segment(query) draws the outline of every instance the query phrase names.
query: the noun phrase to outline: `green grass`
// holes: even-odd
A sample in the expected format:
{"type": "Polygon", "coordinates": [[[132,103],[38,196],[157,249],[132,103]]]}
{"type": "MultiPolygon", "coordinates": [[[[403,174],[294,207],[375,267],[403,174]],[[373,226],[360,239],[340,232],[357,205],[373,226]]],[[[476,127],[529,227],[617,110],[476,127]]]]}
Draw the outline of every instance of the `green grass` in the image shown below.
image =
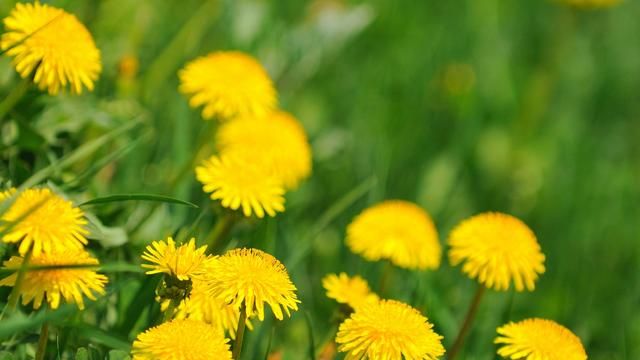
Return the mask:
{"type": "MultiPolygon", "coordinates": [[[[102,53],[104,70],[95,92],[79,97],[50,97],[31,88],[2,123],[0,179],[17,186],[49,183],[79,203],[118,194],[155,194],[196,204],[198,208],[156,201],[109,201],[82,207],[96,219],[97,233],[89,248],[107,265],[110,295],[90,304],[84,313],[65,305],[55,312],[15,313],[0,321],[1,345],[21,359],[36,341],[39,324],[49,320],[58,341],[50,343],[49,352],[69,359],[81,347],[78,358],[104,358],[112,350],[127,350],[135,335],[155,322],[160,312],[153,299],[157,279],[132,271],[146,243],[169,236],[204,240],[214,225],[216,213],[189,170],[198,137],[208,126],[177,91],[177,70],[192,58],[219,49],[239,49],[259,57],[276,81],[282,107],[298,116],[308,132],[314,151],[314,174],[297,190],[287,195],[287,211],[273,219],[243,222],[233,230],[231,246],[249,245],[267,250],[285,263],[298,289],[303,308],[282,323],[267,320],[246,334],[243,359],[264,359],[266,350],[284,351],[284,359],[307,359],[311,338],[319,348],[334,332],[336,304],[327,299],[319,281],[326,273],[343,271],[364,275],[377,290],[382,264],[369,263],[348,251],[344,244],[345,226],[365,207],[383,199],[400,198],[417,202],[433,215],[443,242],[456,222],[481,211],[498,210],[519,216],[535,231],[546,257],[547,270],[532,293],[488,292],[461,358],[472,360],[495,359],[494,329],[506,321],[536,316],[553,319],[572,329],[583,341],[591,360],[636,359],[640,356],[640,256],[638,232],[640,217],[640,48],[638,44],[640,3],[631,0],[605,11],[575,11],[549,1],[462,0],[444,1],[235,1],[91,1],[59,0],[50,2],[75,14],[89,27],[102,53]],[[133,82],[118,78],[117,63],[126,54],[138,57],[141,69],[133,82]],[[342,4],[332,12],[322,5],[342,4]]],[[[476,285],[445,261],[440,269],[430,272],[393,271],[390,295],[424,311],[450,346],[476,285]]],[[[3,98],[20,83],[7,57],[0,60],[0,93],[3,98]]],[[[7,15],[15,2],[0,0],[0,16],[7,15]]],[[[0,252],[5,260],[14,249],[4,246],[0,252]]],[[[0,302],[7,298],[9,288],[0,288],[0,302]]],[[[123,358],[116,351],[110,359],[123,358]]]]}

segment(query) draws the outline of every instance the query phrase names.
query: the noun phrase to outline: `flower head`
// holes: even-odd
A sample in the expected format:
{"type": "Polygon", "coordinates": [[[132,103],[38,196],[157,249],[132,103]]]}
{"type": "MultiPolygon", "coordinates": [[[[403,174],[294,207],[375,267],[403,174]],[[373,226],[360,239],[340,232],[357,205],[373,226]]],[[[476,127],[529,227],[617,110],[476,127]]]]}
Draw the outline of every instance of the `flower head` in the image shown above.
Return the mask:
{"type": "Polygon", "coordinates": [[[212,359],[231,360],[228,341],[220,330],[213,326],[197,320],[189,319],[177,319],[152,328],[138,335],[133,344],[132,353],[134,360],[208,360],[212,359]]]}
{"type": "Polygon", "coordinates": [[[91,35],[84,25],[73,15],[67,13],[63,10],[36,1],[35,3],[18,3],[4,22],[6,31],[0,39],[0,46],[3,50],[7,50],[7,54],[14,57],[13,62],[18,73],[24,78],[29,77],[34,71],[33,80],[41,90],[46,90],[51,94],[56,94],[68,85],[73,93],[80,94],[85,87],[91,91],[101,71],[100,53],[95,44],[91,35]]]}
{"type": "MultiPolygon", "coordinates": [[[[60,252],[33,254],[28,263],[29,267],[61,267],[48,269],[35,269],[25,272],[19,291],[22,297],[22,302],[25,306],[32,301],[35,309],[39,308],[45,298],[52,310],[58,308],[61,298],[68,303],[76,303],[80,309],[84,309],[83,295],[92,300],[96,299],[95,294],[105,294],[104,287],[107,282],[107,277],[90,268],[99,264],[98,260],[92,257],[89,253],[82,249],[74,249],[60,252]]],[[[21,267],[24,260],[22,257],[14,256],[3,263],[4,268],[17,271],[0,281],[0,286],[14,286],[17,276],[17,272],[21,267]]]]}
{"type": "Polygon", "coordinates": [[[43,252],[61,252],[67,250],[75,250],[82,249],[87,242],[85,237],[89,232],[83,227],[87,222],[84,218],[84,213],[70,202],[55,194],[45,187],[41,189],[28,189],[19,194],[12,205],[1,216],[0,229],[9,229],[2,237],[2,241],[9,243],[20,243],[19,252],[24,256],[32,246],[34,255],[39,255],[43,252]]]}
{"type": "Polygon", "coordinates": [[[497,290],[507,290],[512,280],[517,291],[522,291],[526,288],[531,291],[535,288],[535,282],[540,274],[545,271],[544,263],[545,257],[542,252],[534,234],[523,222],[512,216],[500,213],[482,213],[462,222],[452,230],[448,242],[450,246],[449,255],[450,262],[455,266],[464,262],[462,269],[470,278],[475,279],[487,287],[497,290]]]}
{"type": "Polygon", "coordinates": [[[549,320],[533,318],[535,319],[528,319],[515,323],[512,322],[496,329],[499,335],[495,340],[495,344],[504,344],[498,349],[498,354],[505,358],[511,359],[534,360],[587,360],[587,355],[584,348],[581,343],[580,339],[569,330],[553,321],[549,320]]]}
{"type": "Polygon", "coordinates": [[[260,250],[243,248],[230,250],[224,255],[216,258],[209,262],[206,281],[208,282],[209,292],[212,296],[222,299],[225,303],[240,307],[245,306],[247,318],[256,314],[261,322],[264,318],[264,307],[265,303],[269,305],[277,319],[283,320],[283,311],[290,317],[290,310],[297,310],[299,301],[295,293],[296,288],[290,279],[285,267],[274,257],[260,250]]]}
{"type": "Polygon", "coordinates": [[[211,194],[211,199],[220,200],[223,207],[236,210],[242,207],[243,214],[248,217],[255,213],[256,217],[263,218],[266,212],[269,216],[275,216],[277,212],[284,212],[284,189],[281,183],[275,176],[271,170],[266,168],[265,164],[250,160],[244,156],[238,156],[238,154],[226,154],[219,157],[213,156],[196,169],[196,177],[203,185],[203,190],[211,194]]]}
{"type": "Polygon", "coordinates": [[[190,95],[190,106],[195,107],[203,105],[202,115],[204,119],[210,119],[217,116],[221,119],[229,119],[239,116],[264,116],[277,106],[277,95],[271,79],[260,63],[250,56],[241,52],[231,51],[221,51],[197,58],[189,63],[179,72],[180,84],[180,91],[186,95],[190,95]]]}
{"type": "Polygon", "coordinates": [[[339,346],[338,351],[347,353],[346,359],[394,360],[411,359],[420,359],[433,360],[443,355],[445,351],[441,343],[442,337],[432,330],[433,326],[420,312],[408,305],[394,300],[383,300],[378,302],[369,303],[357,309],[351,316],[340,325],[336,339],[339,346]]]}
{"type": "Polygon", "coordinates": [[[145,251],[142,256],[143,259],[153,264],[143,264],[142,267],[149,269],[145,274],[151,274],[164,273],[177,278],[179,280],[189,280],[195,275],[202,271],[204,262],[209,257],[205,254],[207,247],[206,245],[196,249],[195,240],[193,238],[187,243],[177,247],[172,237],[168,237],[166,241],[153,241],[151,245],[147,246],[145,251]]]}
{"type": "Polygon", "coordinates": [[[378,301],[379,299],[377,295],[371,291],[367,282],[360,276],[349,277],[346,273],[341,273],[338,275],[334,274],[330,274],[324,277],[322,281],[323,287],[325,288],[327,297],[335,300],[339,303],[346,304],[352,308],[355,309],[365,304],[378,301]]]}
{"type": "Polygon", "coordinates": [[[369,261],[376,261],[382,259],[387,259],[397,266],[410,269],[435,269],[440,265],[441,250],[436,229],[430,217],[423,209],[412,203],[398,200],[390,200],[370,207],[357,216],[347,228],[347,244],[352,251],[362,256],[369,261]]]}
{"type": "Polygon", "coordinates": [[[311,149],[304,130],[300,123],[291,115],[287,113],[276,111],[263,118],[257,118],[253,116],[240,117],[234,121],[223,124],[217,132],[217,146],[221,153],[236,152],[248,153],[254,161],[271,166],[276,175],[284,184],[286,188],[291,189],[296,187],[300,181],[308,177],[311,172],[311,149]]]}

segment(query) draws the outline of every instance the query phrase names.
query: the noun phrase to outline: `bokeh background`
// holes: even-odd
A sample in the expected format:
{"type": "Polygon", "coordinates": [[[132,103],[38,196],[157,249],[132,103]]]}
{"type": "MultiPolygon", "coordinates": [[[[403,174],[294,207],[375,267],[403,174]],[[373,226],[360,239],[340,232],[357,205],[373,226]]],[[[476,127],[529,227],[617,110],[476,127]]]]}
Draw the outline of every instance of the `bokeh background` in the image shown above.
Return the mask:
{"type": "MultiPolygon", "coordinates": [[[[310,342],[320,349],[336,330],[336,304],[325,297],[320,280],[326,273],[344,271],[365,276],[377,291],[382,266],[352,255],[344,245],[345,226],[366,206],[394,197],[416,202],[432,213],[444,245],[449,230],[462,219],[482,211],[494,210],[515,214],[535,231],[546,257],[547,270],[532,293],[488,292],[461,358],[472,360],[495,359],[495,328],[505,322],[534,316],[554,319],[572,329],[584,342],[590,359],[639,359],[640,347],[640,3],[628,0],[608,10],[577,10],[549,0],[345,1],[184,0],[180,1],[122,0],[89,1],[57,0],[47,2],[76,14],[89,28],[102,52],[104,69],[95,92],[78,97],[51,97],[32,90],[19,105],[22,116],[14,116],[2,127],[2,178],[17,185],[41,169],[71,154],[79,156],[48,178],[49,183],[77,200],[112,194],[156,193],[196,202],[200,209],[153,203],[120,203],[90,208],[94,240],[90,246],[103,263],[122,262],[137,264],[145,243],[168,236],[205,238],[215,222],[215,214],[192,174],[193,156],[212,153],[210,140],[197,149],[208,126],[177,91],[177,71],[189,60],[214,50],[239,49],[258,57],[276,82],[282,108],[296,115],[305,126],[313,146],[314,166],[313,176],[287,197],[287,211],[273,219],[243,222],[233,233],[230,246],[248,245],[264,249],[283,260],[299,290],[303,308],[287,321],[260,323],[246,338],[244,359],[264,359],[267,344],[286,359],[307,359],[310,342]],[[82,146],[104,140],[95,151],[82,146]]],[[[159,311],[153,300],[157,279],[124,272],[110,273],[110,296],[95,303],[82,314],[66,306],[51,321],[60,328],[57,345],[64,357],[83,346],[91,358],[103,358],[109,349],[126,349],[135,335],[152,324],[159,311]]],[[[426,313],[450,346],[476,285],[448,264],[445,253],[440,270],[428,272],[394,271],[387,296],[406,301],[426,313]]],[[[33,342],[37,327],[22,318],[6,323],[4,335],[17,328],[27,332],[3,338],[3,347],[25,355],[21,342],[33,342]]],[[[8,94],[18,79],[7,58],[0,60],[0,94],[8,94]]],[[[7,15],[15,1],[0,0],[0,15],[7,15]]]]}

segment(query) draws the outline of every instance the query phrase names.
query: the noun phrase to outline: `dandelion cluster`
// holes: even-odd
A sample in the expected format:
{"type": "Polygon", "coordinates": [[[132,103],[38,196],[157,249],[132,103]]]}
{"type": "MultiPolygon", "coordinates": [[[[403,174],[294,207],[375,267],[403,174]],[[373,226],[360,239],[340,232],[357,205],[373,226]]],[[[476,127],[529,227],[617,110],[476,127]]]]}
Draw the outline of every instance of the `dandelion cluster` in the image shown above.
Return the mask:
{"type": "Polygon", "coordinates": [[[580,339],[569,330],[553,321],[544,319],[533,318],[524,320],[516,323],[512,322],[496,329],[499,335],[494,341],[501,346],[498,350],[498,354],[504,358],[511,359],[538,360],[536,359],[553,360],[587,360],[587,355],[581,343],[580,339]]]}
{"type": "Polygon", "coordinates": [[[430,360],[437,359],[444,354],[445,350],[441,343],[442,337],[433,331],[433,325],[419,312],[410,306],[395,300],[382,300],[364,305],[356,310],[351,316],[340,325],[336,339],[339,351],[347,353],[347,359],[378,359],[391,360],[414,359],[425,359],[430,360]]]}
{"type": "Polygon", "coordinates": [[[541,250],[534,234],[523,222],[512,216],[500,213],[484,213],[463,221],[452,230],[448,242],[450,246],[449,258],[453,266],[463,263],[462,270],[471,278],[476,279],[485,286],[497,290],[508,290],[512,281],[517,291],[533,290],[539,275],[545,271],[544,263],[545,257],[541,250]]]}
{"type": "Polygon", "coordinates": [[[359,254],[369,261],[375,261],[385,259],[400,267],[411,269],[436,269],[440,264],[441,250],[436,229],[429,215],[422,209],[416,205],[406,201],[390,200],[378,204],[367,209],[357,216],[347,228],[347,244],[353,252],[359,254]]]}
{"type": "Polygon", "coordinates": [[[42,90],[46,90],[53,96],[68,86],[72,93],[79,94],[86,88],[91,91],[102,69],[100,54],[89,31],[75,16],[55,7],[37,1],[33,3],[18,3],[4,22],[6,31],[0,39],[0,48],[6,51],[7,55],[12,56],[16,71],[24,78],[32,77],[34,83],[42,90]]]}

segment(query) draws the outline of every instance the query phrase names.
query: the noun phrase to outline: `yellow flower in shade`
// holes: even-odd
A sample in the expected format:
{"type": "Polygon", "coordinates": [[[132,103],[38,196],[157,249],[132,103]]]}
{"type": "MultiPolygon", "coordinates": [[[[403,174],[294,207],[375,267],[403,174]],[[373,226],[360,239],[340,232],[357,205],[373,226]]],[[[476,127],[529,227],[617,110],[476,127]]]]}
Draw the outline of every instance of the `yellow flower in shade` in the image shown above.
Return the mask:
{"type": "Polygon", "coordinates": [[[397,266],[410,269],[435,269],[440,265],[441,249],[436,229],[429,215],[420,207],[412,203],[399,200],[389,200],[373,206],[364,211],[354,219],[347,229],[347,244],[352,251],[370,261],[376,261],[382,259],[387,259],[397,266]]]}
{"type": "Polygon", "coordinates": [[[270,113],[267,117],[260,118],[245,116],[224,124],[220,128],[217,133],[217,146],[221,153],[236,152],[248,153],[255,162],[271,165],[277,176],[283,182],[286,188],[291,189],[297,187],[298,183],[309,176],[311,172],[311,149],[302,125],[290,114],[278,111],[270,113]]]}
{"type": "Polygon", "coordinates": [[[413,359],[430,360],[437,359],[446,352],[441,343],[442,337],[433,331],[433,326],[420,312],[408,305],[395,300],[380,300],[382,301],[366,304],[359,308],[346,320],[340,326],[336,338],[339,352],[347,352],[345,359],[392,360],[413,359]]]}
{"type": "Polygon", "coordinates": [[[252,317],[255,313],[260,321],[264,320],[264,307],[265,303],[269,305],[275,316],[279,320],[283,320],[283,311],[290,317],[290,310],[297,310],[299,301],[295,293],[296,288],[290,279],[285,267],[274,257],[260,250],[243,248],[230,250],[226,254],[208,262],[207,281],[211,295],[237,307],[245,306],[247,318],[252,317]]]}
{"type": "Polygon", "coordinates": [[[189,280],[195,275],[203,271],[203,265],[208,256],[205,254],[207,246],[196,248],[195,239],[193,238],[187,243],[176,247],[176,242],[169,236],[166,241],[153,241],[151,245],[147,246],[141,258],[153,264],[143,264],[142,267],[149,269],[145,274],[153,274],[164,273],[174,277],[180,280],[189,280]]]}
{"type": "Polygon", "coordinates": [[[19,194],[12,205],[1,216],[0,230],[8,228],[7,232],[1,238],[6,243],[20,243],[19,251],[23,256],[33,245],[33,255],[39,255],[43,252],[61,252],[67,250],[75,250],[82,249],[87,242],[85,236],[89,233],[84,227],[87,222],[84,217],[83,211],[76,207],[70,202],[55,194],[45,187],[41,189],[28,189],[19,194]]]}
{"type": "Polygon", "coordinates": [[[553,321],[549,320],[533,318],[535,319],[528,319],[515,323],[512,322],[496,329],[499,335],[495,340],[495,344],[502,344],[497,353],[504,358],[512,359],[533,360],[587,360],[587,355],[580,339],[569,330],[553,321]]]}
{"type": "Polygon", "coordinates": [[[189,63],[179,72],[180,84],[180,90],[183,94],[191,96],[189,104],[193,107],[203,106],[202,115],[204,119],[210,119],[216,116],[223,120],[245,115],[254,116],[264,116],[277,106],[277,94],[271,79],[260,63],[249,55],[234,51],[212,53],[206,56],[198,58],[189,63]]]}
{"type": "Polygon", "coordinates": [[[21,77],[25,78],[33,75],[33,80],[41,90],[46,90],[51,94],[56,94],[68,85],[73,93],[80,94],[85,87],[91,91],[101,71],[100,53],[95,44],[91,35],[83,24],[73,15],[67,13],[63,10],[36,1],[35,3],[18,3],[8,17],[4,19],[5,31],[0,40],[0,46],[3,50],[7,50],[6,54],[14,57],[13,62],[17,71],[21,77]]]}
{"type": "Polygon", "coordinates": [[[133,344],[132,350],[133,360],[209,360],[213,359],[220,360],[231,360],[230,346],[222,331],[215,327],[198,320],[186,319],[178,319],[154,327],[138,335],[133,344]]]}
{"type": "Polygon", "coordinates": [[[219,157],[213,156],[196,169],[196,177],[203,185],[203,190],[210,194],[212,200],[220,200],[222,206],[234,210],[241,208],[244,216],[249,217],[253,214],[260,218],[264,217],[265,213],[272,217],[278,212],[284,211],[284,189],[281,182],[276,178],[272,171],[266,168],[264,164],[254,161],[250,161],[246,158],[237,154],[227,154],[219,157]]]}
{"type": "MultiPolygon", "coordinates": [[[[187,319],[199,320],[212,325],[228,333],[231,339],[235,339],[235,332],[237,328],[240,316],[240,309],[232,305],[228,305],[222,300],[218,298],[210,296],[208,292],[208,287],[206,283],[200,280],[194,279],[192,289],[188,298],[181,302],[175,315],[176,319],[187,319]]],[[[246,324],[249,329],[252,329],[252,324],[248,318],[246,324]]],[[[168,299],[165,303],[168,303],[168,299]]]]}
{"type": "Polygon", "coordinates": [[[367,303],[376,302],[379,300],[378,296],[370,290],[368,283],[362,277],[358,276],[349,277],[346,273],[340,273],[339,275],[333,274],[329,274],[323,278],[322,283],[328,297],[335,300],[339,303],[346,304],[352,308],[355,309],[367,303]]]}
{"type": "MultiPolygon", "coordinates": [[[[84,309],[83,295],[92,300],[96,299],[95,295],[105,294],[104,287],[107,282],[107,277],[96,272],[93,268],[99,264],[98,260],[92,257],[89,253],[82,249],[74,249],[59,252],[35,254],[31,257],[28,263],[28,267],[61,267],[53,269],[34,269],[25,273],[19,291],[22,298],[22,302],[25,306],[32,301],[35,309],[39,308],[45,298],[52,310],[58,308],[61,298],[68,303],[76,303],[80,309],[84,309]],[[66,269],[62,266],[71,266],[66,269]]],[[[22,257],[14,256],[3,263],[5,269],[13,270],[17,272],[0,281],[0,286],[14,286],[18,272],[24,260],[22,257]]]]}
{"type": "Polygon", "coordinates": [[[462,222],[452,230],[448,242],[450,247],[449,254],[450,261],[454,267],[463,262],[462,271],[472,279],[476,279],[486,287],[504,291],[508,289],[512,280],[517,291],[527,290],[532,291],[535,287],[535,281],[545,270],[544,263],[545,257],[541,250],[534,234],[523,222],[512,216],[500,213],[482,213],[462,222]]]}
{"type": "Polygon", "coordinates": [[[622,2],[620,0],[559,0],[572,7],[587,9],[594,9],[610,7],[617,5],[622,2]]]}

